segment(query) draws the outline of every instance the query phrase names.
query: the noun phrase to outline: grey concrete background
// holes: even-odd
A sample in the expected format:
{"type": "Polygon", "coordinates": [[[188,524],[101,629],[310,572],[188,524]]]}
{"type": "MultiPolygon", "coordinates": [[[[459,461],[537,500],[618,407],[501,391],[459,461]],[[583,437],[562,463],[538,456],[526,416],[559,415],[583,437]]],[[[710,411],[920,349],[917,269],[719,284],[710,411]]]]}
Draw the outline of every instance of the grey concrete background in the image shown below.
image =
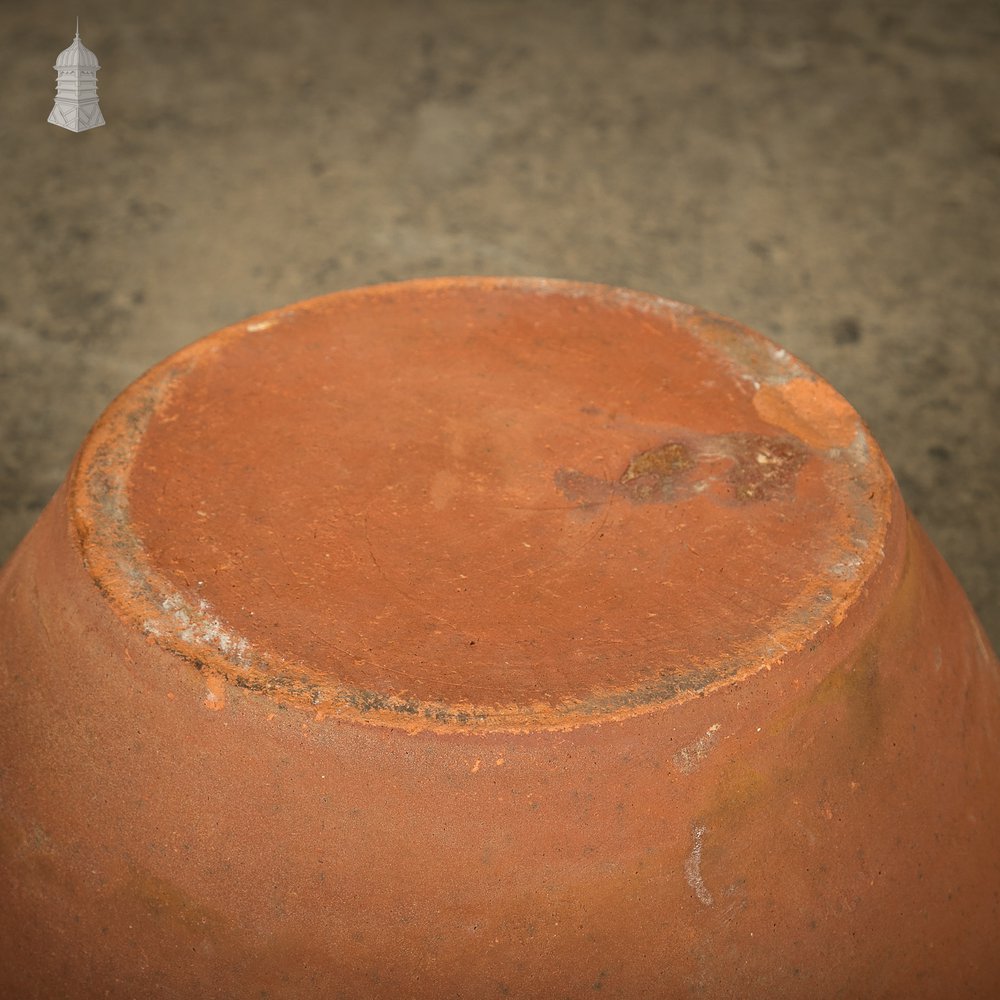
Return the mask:
{"type": "Polygon", "coordinates": [[[998,240],[1000,233],[1000,5],[994,0],[907,3],[701,0],[670,3],[455,0],[336,2],[248,0],[233,5],[109,0],[83,4],[37,1],[0,4],[3,101],[0,151],[0,559],[12,550],[57,486],[86,430],[109,400],[150,364],[206,332],[255,312],[347,286],[419,275],[502,272],[595,280],[650,290],[733,316],[763,331],[820,371],[855,404],[880,439],[908,500],[969,592],[995,643],[1000,639],[1000,467],[996,418],[1000,388],[998,240]],[[54,56],[71,41],[77,12],[84,42],[97,53],[104,128],[78,135],[45,124],[54,95],[54,56]]]}

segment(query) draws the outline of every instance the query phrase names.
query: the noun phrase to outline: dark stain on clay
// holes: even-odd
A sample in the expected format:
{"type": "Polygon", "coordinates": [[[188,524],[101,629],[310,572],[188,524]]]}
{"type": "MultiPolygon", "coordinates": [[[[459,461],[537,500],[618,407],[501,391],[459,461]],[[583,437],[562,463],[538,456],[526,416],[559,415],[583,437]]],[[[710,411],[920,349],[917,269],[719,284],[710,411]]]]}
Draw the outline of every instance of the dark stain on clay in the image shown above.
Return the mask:
{"type": "Polygon", "coordinates": [[[809,706],[814,712],[821,712],[827,723],[828,739],[839,741],[838,754],[843,759],[860,763],[881,738],[883,713],[880,685],[878,656],[870,643],[861,651],[861,655],[830,672],[820,683],[810,697],[809,706]]]}
{"type": "Polygon", "coordinates": [[[608,502],[614,491],[613,484],[601,478],[577,471],[559,468],[554,472],[554,480],[557,487],[567,499],[582,508],[599,506],[608,502]]]}
{"type": "Polygon", "coordinates": [[[794,479],[807,457],[804,446],[795,439],[766,437],[762,435],[734,434],[728,436],[734,462],[728,477],[735,498],[741,502],[767,500],[788,492],[794,484],[794,479]]]}
{"type": "Polygon", "coordinates": [[[600,506],[610,501],[612,497],[621,497],[635,504],[665,503],[688,499],[694,494],[709,491],[717,500],[743,503],[773,500],[792,492],[797,474],[808,460],[809,448],[796,438],[737,433],[705,436],[697,442],[669,441],[634,455],[617,481],[611,481],[573,469],[558,469],[554,474],[555,485],[566,498],[581,508],[600,506]]]}
{"type": "Polygon", "coordinates": [[[640,453],[633,458],[619,480],[618,485],[623,493],[636,502],[643,503],[669,499],[679,474],[693,467],[695,463],[687,446],[679,442],[669,442],[640,453]]]}
{"type": "Polygon", "coordinates": [[[227,923],[219,912],[198,902],[172,883],[149,872],[137,870],[133,876],[120,890],[120,902],[131,907],[136,905],[145,916],[162,929],[175,932],[182,931],[201,936],[217,934],[225,929],[227,923]]]}

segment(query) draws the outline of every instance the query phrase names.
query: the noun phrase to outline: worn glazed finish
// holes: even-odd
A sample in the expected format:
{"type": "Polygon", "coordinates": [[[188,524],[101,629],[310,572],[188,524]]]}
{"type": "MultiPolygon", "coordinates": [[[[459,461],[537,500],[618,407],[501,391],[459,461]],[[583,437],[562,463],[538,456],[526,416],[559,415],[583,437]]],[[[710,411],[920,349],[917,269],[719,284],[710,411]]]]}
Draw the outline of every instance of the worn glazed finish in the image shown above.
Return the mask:
{"type": "Polygon", "coordinates": [[[85,443],[69,479],[0,576],[0,863],[0,994],[17,996],[354,997],[994,996],[1000,984],[993,940],[999,920],[1000,669],[958,585],[907,513],[880,452],[852,408],[810,370],[739,324],[637,293],[554,281],[457,279],[360,289],[301,304],[224,330],[165,361],[114,401],[85,443]]]}

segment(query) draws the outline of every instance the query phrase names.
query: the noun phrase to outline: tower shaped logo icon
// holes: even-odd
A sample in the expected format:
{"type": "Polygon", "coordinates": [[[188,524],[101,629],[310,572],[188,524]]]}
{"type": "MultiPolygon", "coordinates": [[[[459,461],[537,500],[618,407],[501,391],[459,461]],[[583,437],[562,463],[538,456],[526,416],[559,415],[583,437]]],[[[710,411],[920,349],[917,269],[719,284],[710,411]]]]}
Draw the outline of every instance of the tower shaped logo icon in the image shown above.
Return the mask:
{"type": "Polygon", "coordinates": [[[99,106],[97,92],[97,72],[100,68],[96,55],[82,44],[79,33],[79,18],[73,43],[58,55],[54,68],[57,74],[57,91],[54,105],[47,122],[78,132],[104,125],[105,121],[99,106]]]}

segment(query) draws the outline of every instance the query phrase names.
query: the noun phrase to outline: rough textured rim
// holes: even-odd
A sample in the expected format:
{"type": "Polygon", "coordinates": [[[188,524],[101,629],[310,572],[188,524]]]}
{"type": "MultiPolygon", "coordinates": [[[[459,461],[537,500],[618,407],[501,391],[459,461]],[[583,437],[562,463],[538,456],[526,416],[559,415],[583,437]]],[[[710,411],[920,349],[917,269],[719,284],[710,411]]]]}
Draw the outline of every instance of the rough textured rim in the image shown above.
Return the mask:
{"type": "Polygon", "coordinates": [[[149,370],[112,402],[86,438],[69,477],[69,502],[73,526],[88,573],[124,623],[211,677],[323,715],[410,730],[509,732],[565,729],[647,713],[719,689],[779,663],[842,622],[883,563],[898,565],[902,533],[895,530],[896,543],[890,545],[890,528],[900,520],[901,498],[880,451],[859,417],[833,389],[808,368],[761,335],[729,319],[652,295],[603,285],[534,278],[439,278],[367,286],[316,298],[246,319],[189,345],[149,370]],[[319,677],[311,667],[252,647],[180,595],[153,569],[130,524],[127,492],[132,456],[153,414],[185,373],[230,341],[335,301],[417,292],[428,296],[455,288],[516,291],[583,299],[659,315],[668,313],[726,362],[737,377],[754,382],[754,387],[803,379],[818,387],[858,424],[852,448],[827,450],[832,459],[850,450],[857,469],[868,473],[851,481],[855,519],[864,536],[844,539],[844,558],[817,584],[813,603],[778,635],[762,636],[759,645],[680,676],[667,676],[635,686],[593,691],[585,698],[540,705],[488,705],[428,702],[389,696],[319,677]],[[897,558],[885,558],[889,547],[897,558]]]}

